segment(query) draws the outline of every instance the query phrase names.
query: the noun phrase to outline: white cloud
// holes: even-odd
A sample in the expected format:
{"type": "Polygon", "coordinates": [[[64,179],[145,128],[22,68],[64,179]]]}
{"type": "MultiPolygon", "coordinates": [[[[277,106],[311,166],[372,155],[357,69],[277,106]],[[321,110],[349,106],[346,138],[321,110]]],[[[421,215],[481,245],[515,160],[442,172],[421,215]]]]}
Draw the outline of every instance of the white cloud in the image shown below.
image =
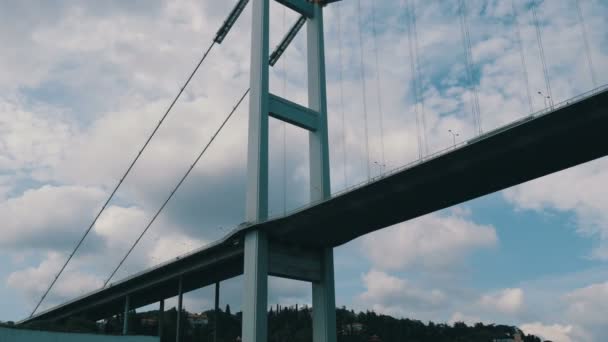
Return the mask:
{"type": "Polygon", "coordinates": [[[608,282],[589,285],[589,286],[577,289],[566,294],[563,299],[567,305],[566,315],[573,321],[585,326],[603,328],[603,332],[608,332],[608,302],[608,282]]]}
{"type": "Polygon", "coordinates": [[[520,209],[531,210],[542,212],[546,210],[555,210],[575,213],[577,220],[577,231],[584,236],[597,237],[597,243],[590,256],[600,260],[608,260],[608,198],[600,185],[608,183],[608,159],[603,158],[587,164],[565,170],[540,179],[534,180],[503,192],[506,199],[520,209]]]}
{"type": "MultiPolygon", "coordinates": [[[[0,83],[2,94],[18,95],[0,101],[0,169],[12,172],[0,180],[0,215],[9,233],[0,238],[0,245],[15,249],[33,246],[31,238],[52,235],[72,247],[73,236],[81,234],[103,194],[119,177],[201,53],[201,44],[208,42],[232,6],[229,2],[182,1],[142,6],[117,2],[102,7],[92,3],[19,6],[0,11],[0,22],[6,23],[0,33],[5,48],[0,56],[3,73],[0,83]],[[45,186],[14,196],[15,189],[39,187],[38,182],[54,184],[45,196],[45,186]],[[79,188],[68,202],[61,193],[70,187],[79,188]]],[[[247,85],[250,11],[245,12],[223,45],[217,46],[124,186],[118,198],[126,207],[111,206],[94,231],[108,246],[75,266],[84,278],[102,274],[91,264],[107,262],[109,257],[119,257],[189,163],[221,118],[247,85]]],[[[240,220],[243,184],[245,152],[246,103],[189,180],[134,253],[125,266],[132,272],[202,244],[220,234],[207,228],[240,220]],[[184,207],[202,215],[184,215],[184,207]]],[[[457,266],[472,251],[497,245],[495,228],[471,222],[467,213],[455,212],[446,216],[432,215],[365,237],[364,248],[389,291],[370,278],[367,300],[399,313],[404,311],[383,300],[391,296],[405,303],[425,303],[437,309],[434,316],[456,311],[450,304],[451,297],[461,297],[447,290],[390,275],[382,271],[457,266]]],[[[365,178],[365,162],[380,161],[379,129],[371,33],[363,30],[367,91],[370,161],[365,154],[361,82],[359,75],[355,2],[342,2],[343,60],[337,61],[335,6],[326,7],[326,30],[332,175],[333,185],[343,185],[340,105],[338,97],[337,65],[343,66],[346,120],[347,175],[350,185],[365,178]]],[[[430,2],[418,5],[420,42],[430,151],[452,145],[448,129],[459,131],[461,140],[472,135],[467,91],[463,88],[463,61],[456,13],[452,2],[430,2]]],[[[510,6],[494,1],[487,6],[488,19],[483,12],[471,11],[473,53],[481,71],[480,97],[484,128],[494,127],[528,112],[512,28],[501,19],[510,16],[510,6]]],[[[388,169],[416,159],[416,139],[405,29],[399,1],[383,2],[378,11],[387,17],[378,23],[378,37],[386,161],[388,169]]],[[[546,52],[556,99],[568,97],[590,88],[586,66],[581,61],[581,39],[571,19],[562,19],[575,11],[561,11],[566,2],[544,2],[542,16],[546,52]]],[[[307,195],[298,195],[307,184],[306,134],[288,130],[288,174],[290,201],[304,203],[307,195]]],[[[605,3],[596,1],[583,4],[599,82],[608,80],[608,59],[600,48],[605,45],[605,3]]],[[[566,202],[562,207],[596,224],[585,225],[584,234],[602,237],[605,206],[588,204],[602,199],[599,190],[605,179],[596,176],[584,189],[597,192],[582,204],[566,202]]],[[[289,97],[306,104],[303,34],[299,36],[287,53],[289,97]]],[[[529,11],[519,10],[532,91],[542,88],[543,80],[529,11]]],[[[280,130],[271,131],[271,172],[281,175],[280,130]]],[[[275,300],[303,300],[310,289],[284,283],[275,300]]],[[[281,20],[271,20],[272,47],[282,34],[281,20]]],[[[33,269],[48,272],[58,264],[46,256],[33,269]]],[[[280,75],[275,67],[271,73],[271,91],[279,93],[280,75]]],[[[474,317],[486,307],[458,311],[465,317],[474,317]]],[[[272,2],[273,18],[280,18],[280,7],[272,2]]],[[[462,300],[473,306],[479,298],[475,294],[462,300]]],[[[560,208],[561,198],[541,207],[560,208]]],[[[606,249],[597,248],[594,255],[606,259],[606,249]]],[[[533,97],[536,110],[543,106],[541,97],[533,97]]],[[[564,183],[577,183],[582,175],[575,175],[564,183]]],[[[499,292],[486,294],[501,304],[499,292]]],[[[57,248],[50,238],[40,244],[57,248]]],[[[363,3],[365,17],[371,3],[363,3]]],[[[288,24],[296,17],[288,10],[288,24]]],[[[577,193],[568,193],[563,197],[576,198],[577,193]]]]}
{"type": "Polygon", "coordinates": [[[0,244],[5,248],[10,248],[16,250],[43,248],[65,248],[66,244],[73,244],[77,235],[81,234],[93,216],[95,210],[99,207],[103,192],[95,188],[76,186],[55,186],[45,185],[40,188],[27,190],[21,196],[14,198],[10,198],[0,204],[0,219],[3,223],[3,233],[0,237],[0,244]]]}
{"type": "Polygon", "coordinates": [[[524,303],[524,291],[520,288],[508,288],[492,293],[483,295],[479,300],[479,305],[486,309],[493,310],[508,314],[513,314],[522,310],[524,303]]]}
{"type": "Polygon", "coordinates": [[[546,340],[550,340],[554,342],[581,342],[584,340],[576,340],[572,338],[572,334],[574,329],[572,325],[562,325],[558,324],[548,325],[538,322],[529,323],[523,324],[519,327],[527,334],[532,334],[540,337],[546,340]]]}
{"type": "Polygon", "coordinates": [[[60,157],[74,129],[52,106],[42,104],[34,105],[28,105],[17,99],[0,97],[0,170],[18,173],[33,169],[42,169],[48,167],[60,157]]]}
{"type": "Polygon", "coordinates": [[[193,238],[186,235],[171,233],[165,234],[149,247],[143,247],[143,249],[148,251],[146,256],[148,260],[148,266],[156,265],[162,262],[170,260],[207,244],[207,241],[199,240],[193,238]]]}
{"type": "MultiPolygon", "coordinates": [[[[30,305],[36,303],[39,298],[43,294],[65,260],[65,255],[53,252],[46,255],[46,259],[36,267],[30,267],[10,273],[6,281],[7,285],[19,291],[30,305]]],[[[54,288],[49,294],[44,306],[45,307],[70,299],[89,291],[99,288],[102,284],[101,278],[74,270],[74,267],[68,267],[65,273],[57,282],[54,288]]]]}
{"type": "Polygon", "coordinates": [[[461,262],[463,258],[477,248],[486,248],[495,246],[498,240],[495,230],[492,226],[479,225],[466,219],[455,212],[447,215],[432,214],[382,230],[364,237],[362,241],[362,249],[376,267],[387,270],[395,270],[404,269],[416,265],[431,268],[441,268],[461,262]]]}
{"type": "Polygon", "coordinates": [[[370,307],[379,312],[403,317],[414,312],[421,311],[431,311],[446,304],[447,298],[446,294],[442,291],[438,289],[430,289],[417,287],[405,279],[399,278],[388,274],[384,272],[372,269],[361,277],[366,290],[358,296],[358,300],[363,307],[370,307]]]}

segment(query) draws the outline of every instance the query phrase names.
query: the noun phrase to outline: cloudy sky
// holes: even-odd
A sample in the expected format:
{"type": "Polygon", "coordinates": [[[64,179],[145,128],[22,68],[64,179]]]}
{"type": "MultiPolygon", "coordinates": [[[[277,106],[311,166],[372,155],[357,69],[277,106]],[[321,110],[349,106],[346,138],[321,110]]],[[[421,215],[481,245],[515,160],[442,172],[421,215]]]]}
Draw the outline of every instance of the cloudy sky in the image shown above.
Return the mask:
{"type": "MultiPolygon", "coordinates": [[[[30,1],[5,0],[0,3],[0,187],[0,320],[19,320],[28,314],[162,114],[236,1],[30,1]]],[[[373,233],[335,249],[337,304],[423,320],[506,323],[557,341],[600,341],[608,332],[608,206],[604,188],[608,182],[608,160],[602,159],[373,233]]],[[[458,142],[475,135],[457,1],[417,2],[418,57],[426,127],[423,137],[417,127],[405,0],[371,1],[346,0],[328,7],[325,16],[332,187],[334,192],[367,179],[369,167],[372,176],[418,159],[420,136],[427,141],[429,154],[453,144],[449,129],[459,133],[458,142]]],[[[250,12],[249,6],[224,43],[214,49],[41,308],[45,308],[99,287],[249,84],[250,12]]],[[[121,278],[216,240],[244,219],[247,107],[245,102],[116,276],[121,278]]],[[[477,85],[482,128],[486,131],[546,107],[538,91],[546,92],[530,1],[516,0],[517,21],[510,0],[468,0],[473,82],[477,85]],[[516,28],[520,28],[532,102],[528,101],[516,28]]],[[[556,104],[594,88],[574,0],[551,0],[540,3],[538,16],[553,99],[556,104]]],[[[270,215],[278,215],[307,203],[307,137],[304,131],[271,120],[270,215]]],[[[586,27],[596,86],[608,83],[608,2],[604,0],[579,0],[586,27]]],[[[306,105],[305,30],[271,72],[271,91],[306,105]]],[[[272,278],[269,302],[287,305],[311,303],[309,284],[272,278]]],[[[271,47],[275,46],[298,16],[272,2],[271,47]]],[[[186,308],[196,311],[210,308],[211,289],[202,289],[186,295],[186,308]]],[[[240,302],[240,280],[226,281],[221,300],[238,309],[240,302]]]]}

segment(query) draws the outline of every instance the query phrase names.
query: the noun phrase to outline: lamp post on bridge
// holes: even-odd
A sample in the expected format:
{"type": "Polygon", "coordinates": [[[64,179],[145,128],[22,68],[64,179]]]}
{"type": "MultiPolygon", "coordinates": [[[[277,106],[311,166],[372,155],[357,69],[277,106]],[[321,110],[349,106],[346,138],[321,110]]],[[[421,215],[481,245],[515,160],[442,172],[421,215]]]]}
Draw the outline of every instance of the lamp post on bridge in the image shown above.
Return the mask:
{"type": "Polygon", "coordinates": [[[456,133],[450,129],[447,131],[452,135],[453,139],[453,147],[455,147],[456,143],[456,137],[459,136],[459,133],[456,133]]]}
{"type": "Polygon", "coordinates": [[[375,164],[380,168],[381,174],[384,174],[386,168],[386,164],[379,163],[378,161],[374,161],[374,165],[375,164]]]}
{"type": "Polygon", "coordinates": [[[540,91],[537,92],[537,93],[542,96],[544,101],[545,106],[545,110],[548,106],[549,107],[547,103],[547,100],[550,100],[551,98],[550,96],[546,96],[540,91]]]}

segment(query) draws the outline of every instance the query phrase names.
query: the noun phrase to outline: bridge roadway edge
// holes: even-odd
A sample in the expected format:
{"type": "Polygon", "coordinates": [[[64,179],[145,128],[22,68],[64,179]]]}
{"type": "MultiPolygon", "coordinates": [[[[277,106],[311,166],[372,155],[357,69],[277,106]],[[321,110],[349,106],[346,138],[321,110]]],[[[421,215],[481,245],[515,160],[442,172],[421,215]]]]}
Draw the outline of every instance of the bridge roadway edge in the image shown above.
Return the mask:
{"type": "Polygon", "coordinates": [[[141,272],[103,289],[97,290],[18,322],[22,324],[36,320],[55,320],[78,315],[100,320],[122,310],[124,296],[129,294],[135,308],[177,295],[177,279],[183,275],[185,292],[242,274],[243,260],[242,238],[247,230],[264,229],[273,243],[311,249],[339,246],[362,235],[543,176],[608,155],[608,90],[593,96],[559,109],[552,113],[527,120],[509,129],[496,133],[490,132],[487,137],[475,139],[455,150],[333,198],[285,217],[238,228],[217,242],[171,261],[141,272]]]}

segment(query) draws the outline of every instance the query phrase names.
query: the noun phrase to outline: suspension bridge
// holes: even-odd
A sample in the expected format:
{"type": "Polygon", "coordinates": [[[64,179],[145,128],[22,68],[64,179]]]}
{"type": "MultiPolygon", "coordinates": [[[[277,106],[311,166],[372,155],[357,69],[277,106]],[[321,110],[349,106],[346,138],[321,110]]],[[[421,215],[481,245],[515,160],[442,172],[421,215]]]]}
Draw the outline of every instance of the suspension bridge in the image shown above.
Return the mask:
{"type": "MultiPolygon", "coordinates": [[[[184,293],[210,285],[216,284],[216,308],[220,282],[240,275],[244,275],[242,328],[243,342],[267,341],[267,279],[269,275],[311,282],[313,291],[313,342],[336,342],[333,248],[365,234],[608,155],[605,129],[608,125],[608,86],[597,87],[584,20],[577,0],[577,12],[585,42],[587,63],[595,89],[560,103],[554,103],[542,43],[542,34],[534,2],[532,8],[544,76],[547,107],[494,130],[484,131],[476,84],[466,1],[458,0],[458,11],[465,58],[465,69],[471,91],[471,113],[477,136],[430,155],[426,134],[424,96],[418,51],[415,1],[406,1],[411,73],[414,92],[418,150],[418,160],[372,178],[370,169],[367,122],[364,140],[368,162],[366,181],[333,194],[330,192],[323,12],[325,6],[340,6],[340,1],[275,0],[302,15],[271,54],[269,46],[269,0],[252,0],[251,58],[250,87],[242,93],[237,103],[109,277],[102,288],[41,312],[36,311],[66,267],[192,78],[214,46],[221,44],[249,1],[239,0],[199,62],[51,284],[30,316],[18,324],[44,320],[53,321],[76,317],[98,320],[158,302],[162,313],[165,299],[177,296],[179,323],[184,293]],[[248,95],[249,101],[246,222],[236,227],[219,241],[119,281],[111,281],[124,262],[239,106],[248,95]],[[270,116],[309,131],[310,175],[310,202],[307,206],[273,219],[268,216],[268,121],[270,116]],[[269,92],[269,68],[277,62],[303,26],[307,32],[308,107],[300,105],[269,92]]],[[[533,110],[525,57],[521,52],[521,62],[531,113],[533,110]]],[[[129,333],[128,320],[124,319],[123,333],[129,333]]],[[[517,38],[521,50],[521,33],[517,27],[517,38]]],[[[380,126],[382,127],[382,108],[379,101],[380,126]]],[[[367,87],[362,77],[363,93],[367,87]]],[[[378,99],[383,93],[378,85],[378,99]]],[[[176,341],[181,340],[178,327],[176,341]]],[[[378,65],[377,48],[374,60],[378,65]]]]}

